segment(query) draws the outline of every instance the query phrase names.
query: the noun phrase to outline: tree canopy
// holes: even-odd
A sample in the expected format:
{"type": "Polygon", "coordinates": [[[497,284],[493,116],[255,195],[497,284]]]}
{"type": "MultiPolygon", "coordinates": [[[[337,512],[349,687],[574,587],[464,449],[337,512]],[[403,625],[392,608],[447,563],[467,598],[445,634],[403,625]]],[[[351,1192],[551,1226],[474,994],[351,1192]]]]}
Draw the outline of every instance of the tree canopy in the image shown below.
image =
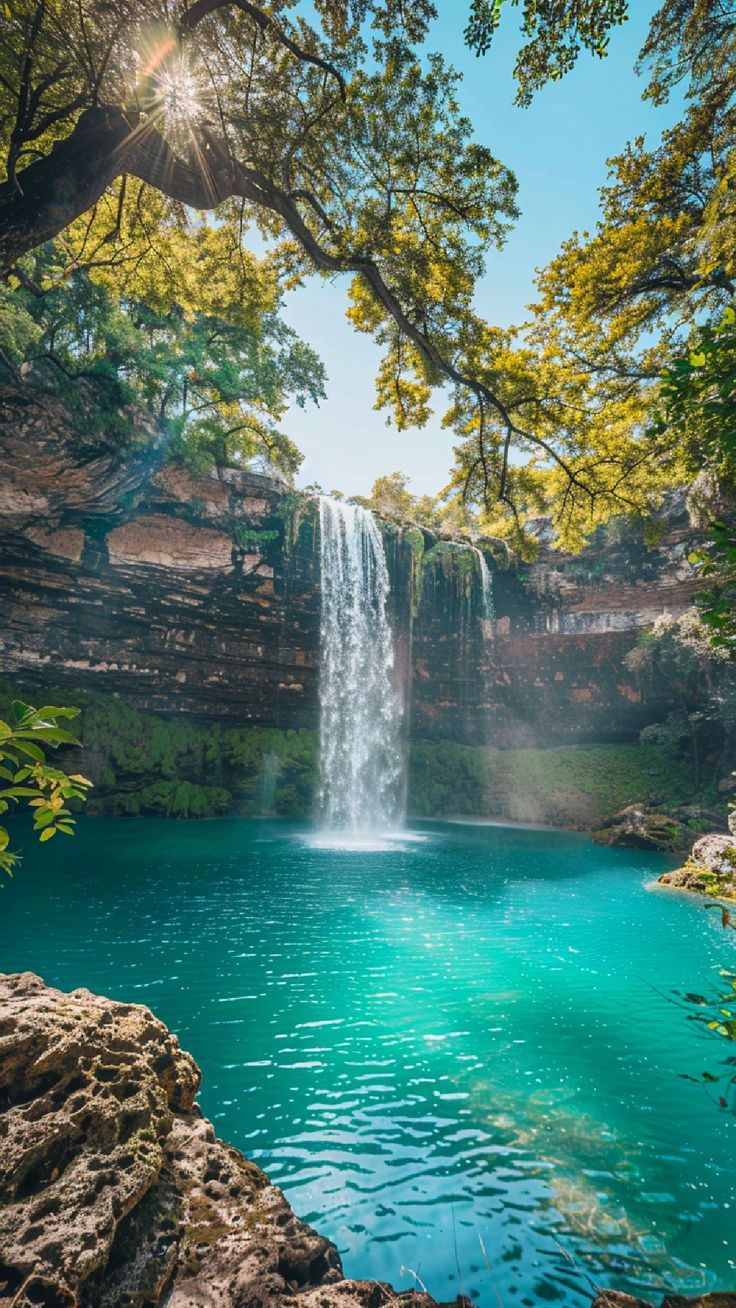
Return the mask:
{"type": "MultiPolygon", "coordinates": [[[[246,251],[254,227],[272,244],[267,267],[283,287],[313,272],[350,277],[350,321],[383,347],[376,397],[400,428],[427,421],[434,387],[450,386],[446,422],[460,438],[452,493],[484,507],[489,531],[523,528],[524,516],[552,509],[561,538],[574,546],[612,512],[645,511],[684,471],[679,438],[651,426],[659,376],[670,351],[682,345],[700,314],[720,311],[734,292],[734,97],[736,17],[717,0],[663,0],[642,53],[650,98],[659,104],[677,85],[686,95],[686,112],[658,146],[635,140],[613,161],[598,230],[573,236],[539,280],[540,299],[529,325],[503,332],[478,317],[473,296],[487,250],[501,244],[516,215],[516,180],[459,110],[456,73],[431,48],[435,6],[427,0],[315,0],[309,11],[291,0],[148,0],[107,4],[94,0],[20,0],[6,13],[0,58],[1,130],[7,177],[0,185],[0,266],[23,282],[29,251],[54,238],[67,270],[114,282],[130,303],[145,304],[156,313],[197,313],[240,329],[259,272],[246,251]],[[213,277],[206,247],[221,241],[230,277],[213,277]]],[[[622,0],[471,0],[461,21],[469,48],[485,55],[499,24],[517,9],[524,36],[516,71],[520,103],[571,67],[581,50],[604,55],[610,31],[627,17],[622,0]]]]}
{"type": "Polygon", "coordinates": [[[24,259],[23,282],[11,293],[0,288],[0,378],[40,390],[61,393],[72,413],[76,411],[87,427],[139,440],[151,432],[165,441],[165,453],[185,463],[195,475],[259,458],[266,470],[289,477],[301,463],[301,453],[277,425],[288,403],[321,398],[325,373],[316,355],[278,316],[279,292],[277,280],[264,265],[241,250],[241,260],[248,270],[247,291],[239,294],[236,313],[230,303],[233,276],[226,230],[200,227],[195,235],[199,278],[207,276],[208,314],[191,311],[189,293],[179,277],[180,300],[157,308],[159,297],[149,292],[145,299],[121,297],[111,276],[93,278],[86,269],[66,270],[63,248],[52,242],[24,259]]]}

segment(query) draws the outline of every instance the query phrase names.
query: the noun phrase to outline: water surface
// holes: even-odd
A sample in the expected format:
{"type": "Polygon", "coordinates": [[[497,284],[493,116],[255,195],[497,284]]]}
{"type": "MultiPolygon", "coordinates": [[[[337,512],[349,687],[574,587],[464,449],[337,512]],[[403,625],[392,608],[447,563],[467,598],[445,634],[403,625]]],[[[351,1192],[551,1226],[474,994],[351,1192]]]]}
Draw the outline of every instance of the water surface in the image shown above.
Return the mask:
{"type": "Polygon", "coordinates": [[[286,1191],[295,1210],[337,1242],[348,1275],[378,1277],[406,1287],[417,1277],[436,1296],[450,1300],[460,1289],[488,1305],[588,1304],[591,1280],[633,1292],[669,1285],[684,1293],[736,1285],[733,1232],[736,1207],[735,1122],[682,1074],[718,1069],[725,1050],[667,998],[672,990],[715,991],[719,966],[736,966],[734,942],[699,902],[646,887],[665,863],[655,856],[599,849],[577,834],[429,823],[378,848],[344,849],[297,825],[226,820],[190,823],[85,818],[75,839],[40,848],[27,839],[24,863],[2,897],[4,970],[31,969],[62,988],[81,986],[148,1005],[174,1029],[203,1068],[202,1107],[221,1135],[259,1161],[286,1191]]]}

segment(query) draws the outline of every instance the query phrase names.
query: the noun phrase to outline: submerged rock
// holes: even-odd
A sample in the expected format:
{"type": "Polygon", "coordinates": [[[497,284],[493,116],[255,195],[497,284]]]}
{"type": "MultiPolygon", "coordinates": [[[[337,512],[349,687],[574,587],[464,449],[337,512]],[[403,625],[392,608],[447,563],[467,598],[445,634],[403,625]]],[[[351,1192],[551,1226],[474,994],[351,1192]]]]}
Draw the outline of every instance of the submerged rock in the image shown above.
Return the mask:
{"type": "MultiPolygon", "coordinates": [[[[667,1296],[661,1301],[660,1308],[736,1308],[736,1294],[716,1292],[697,1297],[667,1296]]],[[[604,1290],[600,1291],[591,1308],[656,1308],[652,1302],[638,1299],[623,1293],[604,1290]]]]}
{"type": "Polygon", "coordinates": [[[666,814],[649,811],[643,805],[634,804],[605,820],[599,829],[591,834],[596,843],[609,846],[666,852],[672,852],[688,848],[692,836],[678,820],[666,814]]]}
{"type": "Polygon", "coordinates": [[[414,1291],[399,1294],[386,1284],[345,1280],[336,1247],[295,1216],[283,1195],[256,1165],[221,1141],[193,1101],[200,1083],[199,1068],[166,1027],[143,1006],[115,1002],[81,989],[68,994],[45,986],[41,978],[28,973],[0,978],[0,1302],[19,1308],[150,1308],[165,1302],[168,1308],[250,1308],[294,1304],[297,1290],[302,1308],[434,1308],[430,1296],[414,1291]]]}

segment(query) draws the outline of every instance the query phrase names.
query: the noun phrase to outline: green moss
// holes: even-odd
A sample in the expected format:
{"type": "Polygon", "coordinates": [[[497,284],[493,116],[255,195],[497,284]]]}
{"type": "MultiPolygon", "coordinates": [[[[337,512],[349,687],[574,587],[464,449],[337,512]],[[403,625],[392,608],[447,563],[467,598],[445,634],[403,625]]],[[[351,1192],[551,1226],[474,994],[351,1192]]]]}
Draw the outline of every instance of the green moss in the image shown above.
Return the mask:
{"type": "Polygon", "coordinates": [[[476,554],[471,545],[465,546],[450,542],[439,542],[424,553],[422,563],[422,582],[423,588],[434,583],[441,577],[445,586],[457,596],[463,608],[468,610],[472,602],[474,585],[478,574],[478,566],[476,554]]]}
{"type": "Polygon", "coordinates": [[[236,547],[243,550],[261,550],[279,539],[279,532],[275,530],[258,529],[247,527],[241,522],[231,519],[228,524],[227,531],[236,547]]]}
{"type": "Polygon", "coordinates": [[[547,749],[500,750],[459,745],[447,742],[413,744],[410,759],[410,811],[417,816],[461,815],[498,817],[512,820],[586,826],[635,802],[665,807],[711,796],[693,794],[692,773],[688,762],[655,745],[571,746],[547,749]]]}
{"type": "Polygon", "coordinates": [[[315,548],[317,538],[318,516],[318,502],[314,496],[305,492],[289,491],[282,498],[275,515],[282,520],[284,532],[284,549],[286,553],[293,552],[299,544],[309,553],[315,548]]]}
{"type": "MultiPolygon", "coordinates": [[[[261,727],[232,728],[216,724],[199,724],[136,710],[115,697],[44,686],[44,699],[79,706],[83,712],[75,725],[84,748],[76,763],[94,782],[89,810],[119,815],[159,814],[174,817],[211,817],[234,811],[245,814],[305,817],[312,813],[317,771],[315,732],[261,727]]],[[[38,702],[38,692],[0,681],[0,719],[9,712],[10,701],[16,697],[38,702]]]]}
{"type": "Polygon", "coordinates": [[[417,615],[421,602],[424,564],[425,544],[424,535],[421,529],[415,527],[405,528],[402,534],[403,539],[407,542],[411,551],[411,605],[413,617],[417,615]]]}

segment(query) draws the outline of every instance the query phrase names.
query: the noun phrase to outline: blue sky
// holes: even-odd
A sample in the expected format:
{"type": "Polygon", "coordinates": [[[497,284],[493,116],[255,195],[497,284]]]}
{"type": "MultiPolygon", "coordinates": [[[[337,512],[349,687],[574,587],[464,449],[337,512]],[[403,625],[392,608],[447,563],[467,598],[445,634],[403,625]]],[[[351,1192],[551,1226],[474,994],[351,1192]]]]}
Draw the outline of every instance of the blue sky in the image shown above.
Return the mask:
{"type": "MultiPolygon", "coordinates": [[[[632,70],[658,0],[633,0],[630,22],[612,35],[607,59],[583,56],[567,79],[542,89],[528,109],[515,108],[512,72],[519,37],[515,9],[509,9],[490,54],[479,60],[464,48],[462,37],[467,0],[441,0],[442,16],[433,27],[429,48],[438,49],[463,73],[460,103],[475,127],[477,137],[518,176],[521,217],[502,250],[489,256],[487,274],[478,288],[477,308],[490,322],[501,325],[524,321],[526,305],[534,298],[534,270],[545,265],[574,230],[593,230],[598,212],[598,192],[606,177],[606,160],[639,133],[652,142],[673,117],[673,108],[656,109],[641,99],[644,83],[632,70]]],[[[319,351],[328,372],[327,398],[318,408],[292,409],[282,424],[306,456],[297,481],[301,486],[317,480],[326,490],[339,489],[348,494],[366,494],[377,476],[399,470],[409,475],[414,493],[435,493],[445,484],[452,461],[453,434],[443,431],[437,417],[424,429],[399,433],[374,408],[373,383],[380,351],[368,337],[356,334],[345,320],[347,277],[328,284],[316,278],[287,297],[284,318],[319,351]]]]}

